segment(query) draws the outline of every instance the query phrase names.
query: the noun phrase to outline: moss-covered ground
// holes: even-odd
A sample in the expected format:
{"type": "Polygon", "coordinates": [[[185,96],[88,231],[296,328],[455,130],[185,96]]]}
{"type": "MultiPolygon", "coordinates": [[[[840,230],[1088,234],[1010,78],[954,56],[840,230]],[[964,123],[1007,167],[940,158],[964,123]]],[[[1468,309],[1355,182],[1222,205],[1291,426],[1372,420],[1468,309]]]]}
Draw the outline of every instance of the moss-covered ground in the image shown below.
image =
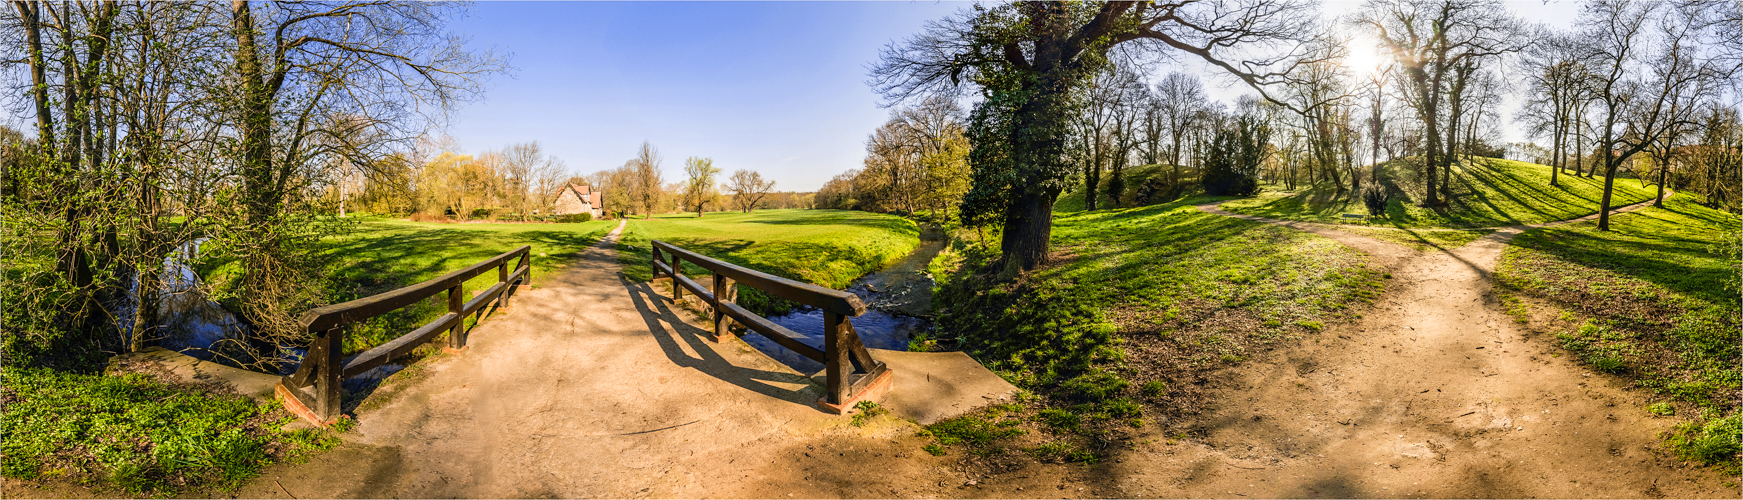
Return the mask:
{"type": "Polygon", "coordinates": [[[1700,205],[1691,195],[1679,194],[1665,201],[1664,208],[1646,208],[1613,217],[1611,231],[1598,231],[1593,221],[1528,231],[1515,238],[1498,263],[1495,278],[1507,292],[1516,318],[1552,335],[1572,355],[1599,370],[1623,376],[1663,398],[1650,411],[1688,420],[1670,439],[1671,446],[1687,458],[1728,467],[1734,474],[1738,467],[1740,406],[1743,402],[1739,364],[1743,359],[1743,324],[1740,320],[1738,276],[1738,217],[1700,205]]]}
{"type": "Polygon", "coordinates": [[[1379,294],[1383,279],[1364,254],[1320,236],[1276,226],[1204,213],[1192,206],[1203,198],[1189,198],[1171,204],[1055,215],[1051,261],[1046,267],[1010,280],[1001,280],[991,262],[997,250],[960,239],[935,262],[936,272],[950,272],[938,295],[938,338],[921,345],[960,349],[1035,396],[1030,402],[998,410],[998,418],[974,415],[932,427],[941,444],[971,443],[970,454],[1021,448],[1041,460],[1095,461],[1099,451],[1151,417],[1197,413],[1204,402],[1198,381],[1209,372],[1315,333],[1379,294]],[[1023,428],[1047,436],[1027,445],[998,445],[1009,414],[1022,415],[1023,428]],[[951,438],[978,429],[991,433],[994,438],[951,438]]]}
{"type": "MultiPolygon", "coordinates": [[[[1429,209],[1418,205],[1425,196],[1425,184],[1414,165],[1420,158],[1397,159],[1379,165],[1381,182],[1392,196],[1383,216],[1367,220],[1344,218],[1343,214],[1369,214],[1359,197],[1326,182],[1288,191],[1280,184],[1267,184],[1258,196],[1222,203],[1223,210],[1278,219],[1402,228],[1448,227],[1453,228],[1497,227],[1571,219],[1597,212],[1603,192],[1603,177],[1558,176],[1558,186],[1549,186],[1550,170],[1548,166],[1510,160],[1477,157],[1462,160],[1453,171],[1450,188],[1441,192],[1448,205],[1429,209]]],[[[1652,199],[1657,189],[1632,178],[1617,178],[1614,183],[1612,208],[1652,199]]]]}
{"type": "MultiPolygon", "coordinates": [[[[711,212],[698,219],[694,213],[661,215],[648,219],[630,219],[618,245],[626,277],[634,282],[651,279],[651,240],[659,240],[721,260],[771,274],[836,289],[846,288],[856,278],[881,269],[912,251],[919,244],[919,228],[914,222],[897,216],[856,211],[830,210],[782,209],[750,212],[711,212]]],[[[739,302],[749,308],[769,315],[792,307],[788,302],[773,300],[749,287],[740,287],[739,302]]],[[[687,275],[707,274],[700,268],[687,268],[687,275]]]]}

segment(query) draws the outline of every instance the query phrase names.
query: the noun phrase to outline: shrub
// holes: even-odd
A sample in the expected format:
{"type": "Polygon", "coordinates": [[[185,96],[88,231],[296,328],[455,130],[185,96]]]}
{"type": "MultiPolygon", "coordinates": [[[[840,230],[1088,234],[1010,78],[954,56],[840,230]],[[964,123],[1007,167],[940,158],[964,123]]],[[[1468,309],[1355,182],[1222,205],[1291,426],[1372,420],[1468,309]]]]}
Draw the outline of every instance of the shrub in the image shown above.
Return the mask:
{"type": "Polygon", "coordinates": [[[445,215],[439,214],[432,214],[420,212],[411,214],[407,219],[414,222],[425,222],[448,223],[456,222],[453,219],[445,215]]]}
{"type": "Polygon", "coordinates": [[[592,220],[592,215],[589,213],[580,213],[578,214],[571,214],[559,216],[557,217],[556,222],[561,223],[578,223],[587,222],[592,220]]]}
{"type": "Polygon", "coordinates": [[[1376,186],[1368,186],[1362,193],[1362,200],[1370,216],[1379,217],[1384,216],[1389,197],[1383,188],[1376,186]]]}
{"type": "Polygon", "coordinates": [[[859,401],[855,407],[859,412],[852,417],[851,424],[856,427],[862,427],[873,418],[890,412],[875,401],[859,401]]]}
{"type": "Polygon", "coordinates": [[[1139,203],[1147,205],[1164,203],[1176,200],[1186,194],[1186,188],[1189,184],[1184,183],[1178,184],[1171,183],[1164,174],[1158,173],[1146,179],[1138,188],[1136,192],[1136,198],[1139,203]]]}
{"type": "Polygon", "coordinates": [[[1201,179],[1205,192],[1211,195],[1249,196],[1258,193],[1258,176],[1261,164],[1265,156],[1265,148],[1270,136],[1270,129],[1255,117],[1242,115],[1233,126],[1218,130],[1203,151],[1203,172],[1201,179]]]}

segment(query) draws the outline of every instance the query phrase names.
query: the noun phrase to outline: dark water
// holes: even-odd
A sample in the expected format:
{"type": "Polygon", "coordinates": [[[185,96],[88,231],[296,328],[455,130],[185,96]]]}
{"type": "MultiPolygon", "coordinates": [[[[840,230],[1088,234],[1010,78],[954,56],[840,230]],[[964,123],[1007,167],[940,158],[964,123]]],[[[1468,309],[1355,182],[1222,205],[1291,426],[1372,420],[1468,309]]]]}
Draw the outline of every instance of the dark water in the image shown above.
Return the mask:
{"type": "MultiPolygon", "coordinates": [[[[235,365],[255,361],[251,359],[236,359],[244,349],[247,335],[247,326],[218,304],[208,299],[199,277],[190,266],[206,238],[200,238],[182,244],[175,252],[165,258],[158,299],[159,332],[164,336],[146,339],[147,343],[183,353],[199,359],[235,365]]],[[[129,300],[117,316],[124,334],[131,332],[138,303],[137,299],[138,287],[136,282],[130,284],[129,300]]]]}
{"type": "MultiPolygon", "coordinates": [[[[851,284],[846,290],[860,297],[869,307],[866,313],[849,320],[866,347],[871,348],[906,351],[914,334],[931,331],[931,321],[921,316],[928,313],[930,308],[930,294],[934,281],[925,271],[927,265],[945,246],[940,234],[933,238],[923,239],[921,245],[901,261],[885,270],[865,276],[851,284]]],[[[823,345],[824,313],[819,309],[804,307],[784,315],[768,317],[772,321],[804,337],[804,343],[821,349],[823,345]]],[[[809,374],[821,371],[824,365],[785,348],[758,334],[746,334],[742,338],[753,347],[801,373],[809,374]]]]}
{"type": "MultiPolygon", "coordinates": [[[[930,321],[923,318],[888,312],[872,307],[864,314],[849,320],[867,348],[898,350],[906,350],[915,332],[925,332],[931,328],[930,321]]],[[[822,349],[824,341],[824,311],[806,306],[781,316],[768,317],[771,321],[803,336],[806,344],[822,349]]],[[[824,365],[785,348],[758,334],[748,334],[741,337],[750,345],[780,362],[802,373],[809,374],[821,371],[824,365]]],[[[867,290],[863,285],[851,287],[847,290],[860,296],[867,304],[874,304],[879,294],[867,290]]]]}
{"type": "MultiPolygon", "coordinates": [[[[171,256],[166,257],[159,300],[160,337],[146,340],[149,344],[175,351],[200,359],[238,367],[260,361],[249,354],[247,326],[233,314],[208,298],[199,277],[190,266],[200,247],[208,239],[200,238],[184,244],[171,256]]],[[[403,364],[390,363],[340,382],[343,388],[352,393],[366,392],[390,375],[405,368],[403,364]]],[[[274,354],[280,358],[278,375],[289,375],[298,368],[306,349],[298,346],[278,345],[274,354]]],[[[130,332],[136,307],[137,283],[131,285],[130,299],[118,313],[124,332],[130,332]]]]}

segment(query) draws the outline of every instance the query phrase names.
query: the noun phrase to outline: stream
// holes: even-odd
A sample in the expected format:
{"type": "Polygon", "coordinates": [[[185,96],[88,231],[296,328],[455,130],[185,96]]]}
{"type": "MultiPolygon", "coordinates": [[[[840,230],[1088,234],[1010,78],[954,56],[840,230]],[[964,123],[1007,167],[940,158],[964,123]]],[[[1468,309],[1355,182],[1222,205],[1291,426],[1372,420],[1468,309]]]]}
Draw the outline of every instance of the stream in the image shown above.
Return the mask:
{"type": "MultiPolygon", "coordinates": [[[[867,275],[853,282],[846,290],[860,297],[868,307],[866,313],[850,320],[865,347],[871,348],[906,351],[915,333],[930,331],[932,324],[926,317],[931,310],[931,292],[935,282],[926,271],[928,265],[947,243],[943,236],[930,231],[922,234],[921,244],[901,261],[883,270],[867,275]]],[[[824,340],[824,314],[822,310],[803,305],[784,315],[767,317],[772,321],[802,336],[805,344],[821,348],[824,340]]],[[[744,335],[744,341],[779,362],[805,374],[818,373],[824,365],[783,347],[760,335],[744,335]]]]}
{"type": "MultiPolygon", "coordinates": [[[[178,352],[199,359],[237,367],[257,361],[242,348],[247,341],[247,326],[232,313],[207,297],[201,279],[191,266],[201,246],[209,238],[199,238],[183,244],[164,261],[158,302],[161,337],[146,339],[148,344],[178,352]]],[[[382,380],[406,366],[402,364],[390,363],[340,382],[347,392],[360,393],[370,390],[382,380]]],[[[125,334],[130,332],[138,302],[137,280],[130,280],[128,299],[117,312],[120,329],[125,334]]],[[[300,347],[280,345],[276,348],[288,361],[280,364],[278,375],[289,375],[296,369],[307,349],[300,347]]]]}

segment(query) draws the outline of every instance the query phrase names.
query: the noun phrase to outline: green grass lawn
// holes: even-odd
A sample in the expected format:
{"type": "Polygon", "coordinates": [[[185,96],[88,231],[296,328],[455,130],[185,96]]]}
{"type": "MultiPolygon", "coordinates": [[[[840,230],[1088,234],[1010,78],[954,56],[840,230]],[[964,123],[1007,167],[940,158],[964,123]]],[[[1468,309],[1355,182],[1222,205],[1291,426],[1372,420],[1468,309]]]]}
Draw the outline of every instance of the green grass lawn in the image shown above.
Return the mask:
{"type": "MultiPolygon", "coordinates": [[[[897,216],[856,211],[783,209],[759,210],[747,215],[739,212],[713,212],[697,219],[694,213],[661,215],[648,219],[630,219],[618,247],[626,276],[633,281],[651,280],[651,241],[656,239],[715,258],[779,276],[837,289],[846,288],[853,280],[880,269],[910,253],[919,243],[919,228],[914,222],[897,216]]],[[[748,308],[766,313],[777,313],[791,306],[741,287],[739,301],[748,308]]],[[[692,275],[706,274],[699,268],[690,268],[692,275]]]]}
{"type": "MultiPolygon", "coordinates": [[[[532,245],[531,272],[535,286],[574,262],[585,248],[597,241],[616,225],[615,221],[555,224],[471,223],[425,223],[386,219],[365,219],[351,234],[324,239],[324,252],[333,258],[331,279],[332,301],[336,303],[382,293],[440,276],[525,245],[532,245]]],[[[348,353],[362,351],[402,335],[447,311],[445,293],[431,300],[352,327],[346,345],[348,353]]],[[[498,280],[496,272],[486,272],[464,284],[467,291],[484,290],[498,280]]]]}
{"type": "Polygon", "coordinates": [[[1738,305],[1737,256],[1714,250],[1726,242],[1736,244],[1738,217],[1701,206],[1689,195],[1679,194],[1665,201],[1665,208],[1648,208],[1614,217],[1611,232],[1597,231],[1594,221],[1529,231],[1516,237],[1501,258],[1495,276],[1505,290],[1547,302],[1552,309],[1532,314],[1529,304],[1513,299],[1511,306],[1517,317],[1539,330],[1554,333],[1562,347],[1597,370],[1613,373],[1659,393],[1666,401],[1649,409],[1656,414],[1676,414],[1690,420],[1670,441],[1686,458],[1727,465],[1734,473],[1738,465],[1739,404],[1743,404],[1739,365],[1743,360],[1743,328],[1738,305]]]}
{"type": "Polygon", "coordinates": [[[1314,333],[1350,314],[1349,308],[1372,300],[1380,292],[1382,277],[1364,254],[1317,235],[1266,224],[1204,213],[1193,207],[1200,197],[1155,206],[1054,215],[1052,264],[1012,281],[998,282],[995,269],[983,266],[996,257],[994,251],[977,252],[975,245],[958,241],[952,249],[966,255],[962,270],[948,277],[940,292],[938,329],[942,345],[964,350],[1008,380],[1046,397],[1031,416],[1042,421],[1042,428],[1088,437],[1089,443],[1058,442],[1036,445],[1038,456],[1085,458],[1060,448],[1096,449],[1123,428],[1142,424],[1140,405],[1164,414],[1195,414],[1203,400],[1199,384],[1189,383],[1207,371],[1243,361],[1253,354],[1314,333]]]}
{"type": "Polygon", "coordinates": [[[240,395],[205,392],[205,388],[168,386],[143,374],[109,376],[76,374],[36,368],[7,368],[0,398],[5,404],[0,416],[0,451],[0,468],[8,480],[47,480],[73,482],[96,488],[96,492],[119,491],[127,495],[167,495],[211,488],[230,490],[256,475],[260,468],[334,446],[338,440],[325,430],[282,431],[281,426],[296,418],[275,405],[260,405],[240,395]]]}
{"type": "MultiPolygon", "coordinates": [[[[1231,212],[1282,219],[1339,224],[1361,224],[1407,228],[1449,227],[1454,228],[1492,227],[1538,223],[1575,218],[1597,212],[1602,195],[1603,179],[1559,175],[1559,186],[1549,186],[1550,167],[1503,159],[1478,158],[1464,161],[1453,172],[1451,189],[1445,193],[1451,201],[1446,208],[1428,209],[1416,205],[1424,195],[1423,184],[1403,158],[1381,164],[1381,175],[1393,196],[1384,218],[1363,221],[1341,218],[1343,214],[1368,214],[1361,200],[1348,192],[1340,193],[1326,183],[1313,186],[1300,186],[1296,192],[1283,191],[1281,185],[1269,185],[1256,197],[1224,203],[1221,207],[1231,212]]],[[[1612,208],[1650,199],[1656,194],[1656,187],[1647,187],[1638,179],[1617,178],[1614,185],[1612,208]]]]}

